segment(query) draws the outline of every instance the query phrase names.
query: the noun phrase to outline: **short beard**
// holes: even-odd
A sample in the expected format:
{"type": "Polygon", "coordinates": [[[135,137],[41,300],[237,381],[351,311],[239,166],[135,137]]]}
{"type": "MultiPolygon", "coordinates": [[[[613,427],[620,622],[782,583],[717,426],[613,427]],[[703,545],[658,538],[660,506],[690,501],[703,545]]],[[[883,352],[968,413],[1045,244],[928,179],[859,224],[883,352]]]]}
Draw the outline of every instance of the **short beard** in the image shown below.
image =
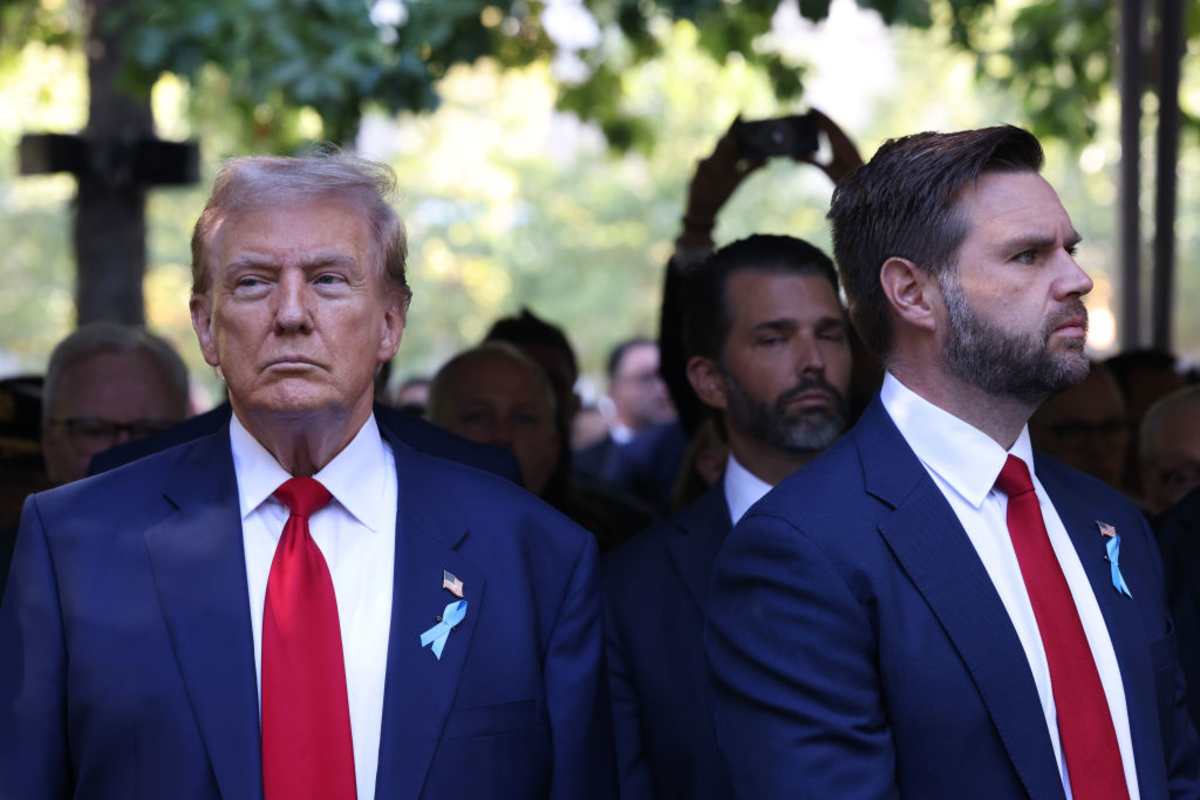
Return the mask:
{"type": "Polygon", "coordinates": [[[943,352],[947,367],[957,377],[993,396],[1013,398],[1023,403],[1037,404],[1053,393],[1084,380],[1089,373],[1090,365],[1082,344],[1073,344],[1064,352],[1056,354],[1049,350],[1049,340],[1055,329],[1074,316],[1082,317],[1086,334],[1087,312],[1080,298],[1074,298],[1059,312],[1051,316],[1040,331],[1028,334],[1010,333],[977,315],[970,307],[953,268],[948,268],[937,279],[945,301],[950,325],[943,352]]]}
{"type": "Polygon", "coordinates": [[[731,373],[721,366],[728,390],[727,412],[730,425],[779,450],[799,455],[822,451],[833,443],[844,430],[847,417],[847,404],[842,394],[821,377],[806,378],[780,395],[773,403],[755,398],[741,386],[731,373]],[[797,395],[814,390],[826,391],[833,401],[831,409],[791,411],[786,406],[797,395]]]}

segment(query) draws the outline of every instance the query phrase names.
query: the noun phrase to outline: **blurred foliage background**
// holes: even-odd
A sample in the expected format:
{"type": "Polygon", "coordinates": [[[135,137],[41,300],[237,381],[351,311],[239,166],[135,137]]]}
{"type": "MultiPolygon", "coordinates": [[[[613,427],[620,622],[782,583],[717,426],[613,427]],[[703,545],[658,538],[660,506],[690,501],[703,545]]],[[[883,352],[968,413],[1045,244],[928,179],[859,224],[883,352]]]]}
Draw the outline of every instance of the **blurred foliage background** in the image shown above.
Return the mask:
{"type": "MultiPolygon", "coordinates": [[[[393,164],[403,190],[398,206],[410,229],[414,301],[395,376],[430,372],[454,351],[478,339],[496,317],[526,306],[566,327],[588,372],[599,374],[606,350],[620,338],[655,331],[662,268],[671,250],[690,172],[739,113],[754,119],[819,106],[850,132],[867,158],[884,139],[915,131],[1011,122],[1032,127],[1047,139],[1047,170],[1084,238],[1080,260],[1096,277],[1091,345],[1102,354],[1116,342],[1115,230],[1118,103],[1113,78],[1114,7],[1103,0],[901,0],[776,2],[763,0],[595,0],[585,13],[577,1],[472,3],[467,0],[291,0],[123,0],[100,21],[127,29],[128,87],[151,94],[159,136],[198,139],[204,156],[201,188],[150,192],[149,264],[145,285],[148,323],[174,340],[202,383],[216,387],[194,344],[187,313],[189,233],[221,158],[247,152],[294,152],[315,141],[330,140],[393,164]]],[[[0,167],[0,372],[41,368],[53,344],[73,326],[70,217],[75,182],[67,176],[15,177],[15,146],[23,131],[79,131],[86,124],[86,66],[80,50],[82,19],[99,1],[10,0],[0,14],[0,167]]],[[[832,186],[817,170],[778,162],[750,179],[725,209],[716,231],[719,243],[756,231],[785,232],[829,246],[824,216],[832,186]]],[[[1200,356],[1200,316],[1188,313],[1200,297],[1200,157],[1196,132],[1200,101],[1200,14],[1191,13],[1182,98],[1186,122],[1180,169],[1176,342],[1184,355],[1200,356]]],[[[1146,154],[1151,152],[1155,97],[1147,95],[1146,154]]],[[[1149,209],[1154,175],[1147,159],[1143,208],[1149,209]]]]}

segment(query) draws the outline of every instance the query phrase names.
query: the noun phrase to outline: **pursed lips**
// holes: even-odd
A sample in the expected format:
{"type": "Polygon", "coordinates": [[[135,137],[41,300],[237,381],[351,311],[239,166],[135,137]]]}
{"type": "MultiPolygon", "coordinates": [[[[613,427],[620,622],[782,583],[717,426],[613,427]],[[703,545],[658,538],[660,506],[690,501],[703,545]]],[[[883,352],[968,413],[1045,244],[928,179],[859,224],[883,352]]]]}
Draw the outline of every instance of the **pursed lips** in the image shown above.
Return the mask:
{"type": "Polygon", "coordinates": [[[827,406],[832,406],[836,401],[831,393],[822,389],[810,389],[794,395],[787,396],[784,402],[787,405],[798,405],[806,407],[811,407],[820,405],[827,406]]]}
{"type": "Polygon", "coordinates": [[[1086,334],[1088,322],[1086,317],[1071,317],[1057,325],[1053,330],[1059,332],[1070,330],[1077,330],[1082,334],[1086,334]]]}
{"type": "Polygon", "coordinates": [[[275,368],[281,368],[285,369],[294,368],[303,368],[314,367],[323,369],[324,365],[306,357],[298,356],[287,356],[272,359],[265,364],[263,370],[269,370],[275,368]]]}

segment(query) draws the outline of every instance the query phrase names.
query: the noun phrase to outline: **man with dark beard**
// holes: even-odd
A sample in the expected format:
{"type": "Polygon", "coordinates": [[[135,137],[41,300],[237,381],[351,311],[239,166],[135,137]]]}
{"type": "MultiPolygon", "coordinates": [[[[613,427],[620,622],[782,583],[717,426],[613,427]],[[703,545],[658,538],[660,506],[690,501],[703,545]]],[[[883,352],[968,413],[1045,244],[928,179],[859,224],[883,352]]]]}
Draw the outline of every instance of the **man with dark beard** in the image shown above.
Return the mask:
{"type": "Polygon", "coordinates": [[[703,612],[713,559],[732,526],[771,488],[833,442],[844,428],[851,367],[848,324],[838,298],[838,278],[830,258],[812,245],[792,237],[756,235],[729,245],[713,254],[688,277],[685,337],[689,383],[717,419],[730,451],[722,481],[669,521],[640,535],[615,552],[605,564],[607,653],[622,798],[728,799],[734,791],[717,749],[711,723],[711,702],[702,647],[703,612]]]}
{"type": "Polygon", "coordinates": [[[1147,523],[1130,503],[1103,483],[1031,450],[1026,422],[1045,396],[1086,376],[1084,296],[1093,286],[1073,257],[1080,238],[1053,188],[1038,174],[1043,152],[1033,135],[1005,126],[946,134],[923,133],[890,142],[835,190],[829,218],[852,320],[888,370],[880,393],[848,435],[758,503],[731,534],[714,565],[704,643],[712,672],[716,735],[738,797],[885,798],[1072,798],[1076,800],[1199,797],[1198,746],[1184,707],[1183,685],[1165,608],[1161,566],[1147,523]]]}

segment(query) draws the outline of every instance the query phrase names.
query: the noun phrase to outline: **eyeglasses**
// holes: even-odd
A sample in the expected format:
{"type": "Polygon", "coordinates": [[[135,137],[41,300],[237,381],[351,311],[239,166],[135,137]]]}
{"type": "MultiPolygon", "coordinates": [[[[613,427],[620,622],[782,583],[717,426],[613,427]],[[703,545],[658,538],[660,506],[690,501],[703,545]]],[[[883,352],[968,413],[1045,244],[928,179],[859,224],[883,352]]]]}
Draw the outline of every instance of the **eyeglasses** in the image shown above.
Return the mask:
{"type": "Polygon", "coordinates": [[[76,417],[48,421],[48,425],[65,430],[68,436],[79,439],[102,440],[113,440],[123,433],[132,439],[142,438],[165,431],[177,424],[171,421],[157,420],[136,420],[124,423],[93,417],[76,417]]]}

